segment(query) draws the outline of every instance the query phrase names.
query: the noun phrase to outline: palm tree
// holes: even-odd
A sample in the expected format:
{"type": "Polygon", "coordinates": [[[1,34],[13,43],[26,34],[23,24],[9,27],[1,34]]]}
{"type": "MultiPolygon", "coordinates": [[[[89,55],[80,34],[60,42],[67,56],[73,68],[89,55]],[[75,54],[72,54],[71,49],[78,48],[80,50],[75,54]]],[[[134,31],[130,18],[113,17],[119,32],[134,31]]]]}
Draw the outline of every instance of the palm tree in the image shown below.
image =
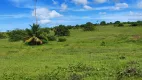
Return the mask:
{"type": "Polygon", "coordinates": [[[40,30],[40,26],[38,24],[29,25],[31,26],[31,29],[26,29],[26,31],[28,35],[27,39],[24,41],[30,45],[38,45],[42,44],[42,40],[40,38],[41,31],[40,30]]]}

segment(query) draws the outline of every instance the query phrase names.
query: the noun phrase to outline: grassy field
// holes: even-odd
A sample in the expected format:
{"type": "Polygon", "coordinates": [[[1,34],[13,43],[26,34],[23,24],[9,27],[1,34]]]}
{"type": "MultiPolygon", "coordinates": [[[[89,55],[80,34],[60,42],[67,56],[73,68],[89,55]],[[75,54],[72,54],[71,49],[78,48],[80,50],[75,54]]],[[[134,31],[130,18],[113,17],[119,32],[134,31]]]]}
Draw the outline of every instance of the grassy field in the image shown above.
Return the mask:
{"type": "Polygon", "coordinates": [[[66,42],[60,42],[52,41],[47,44],[39,46],[30,46],[24,45],[23,41],[19,42],[10,42],[6,39],[4,39],[0,40],[0,80],[142,80],[142,27],[126,27],[98,26],[97,31],[85,32],[80,29],[71,30],[71,36],[67,37],[66,36],[67,40],[66,42]]]}

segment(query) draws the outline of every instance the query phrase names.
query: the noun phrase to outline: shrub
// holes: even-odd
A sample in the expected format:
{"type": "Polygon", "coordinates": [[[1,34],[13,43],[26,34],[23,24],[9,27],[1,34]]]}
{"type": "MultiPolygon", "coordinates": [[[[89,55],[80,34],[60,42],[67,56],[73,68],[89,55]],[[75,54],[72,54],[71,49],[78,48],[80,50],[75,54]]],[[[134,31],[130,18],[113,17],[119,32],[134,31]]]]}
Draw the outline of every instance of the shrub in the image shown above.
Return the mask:
{"type": "Polygon", "coordinates": [[[8,31],[9,41],[18,41],[23,40],[26,36],[27,38],[27,34],[25,30],[15,29],[17,30],[8,31]]]}
{"type": "Polygon", "coordinates": [[[41,80],[83,80],[88,77],[93,77],[94,75],[94,67],[90,66],[80,63],[76,65],[70,65],[66,68],[62,67],[58,67],[58,68],[50,72],[44,72],[44,74],[39,74],[38,79],[41,80]]]}
{"type": "Polygon", "coordinates": [[[121,23],[117,25],[119,27],[123,27],[124,25],[125,24],[121,23]]]}
{"type": "Polygon", "coordinates": [[[101,46],[105,46],[106,44],[103,40],[100,45],[101,46]]]}
{"type": "Polygon", "coordinates": [[[123,78],[136,77],[142,77],[142,71],[137,62],[133,61],[132,61],[128,63],[127,64],[124,68],[119,71],[118,70],[117,76],[117,80],[122,80],[123,78]]]}
{"type": "Polygon", "coordinates": [[[136,23],[130,23],[132,24],[129,26],[135,27],[139,25],[136,23]]]}
{"type": "Polygon", "coordinates": [[[7,38],[7,34],[3,32],[0,32],[0,39],[2,39],[7,38]]]}
{"type": "Polygon", "coordinates": [[[69,36],[70,34],[70,32],[68,28],[63,25],[60,25],[56,27],[55,26],[54,31],[55,35],[60,36],[69,36]]]}
{"type": "Polygon", "coordinates": [[[93,25],[91,22],[87,22],[83,27],[83,30],[86,31],[94,31],[95,29],[94,23],[93,25]]]}
{"type": "Polygon", "coordinates": [[[60,38],[59,37],[58,42],[65,42],[66,40],[66,38],[60,38]]]}
{"type": "Polygon", "coordinates": [[[43,32],[47,33],[48,35],[50,33],[50,29],[48,28],[41,28],[40,31],[43,32]]]}
{"type": "Polygon", "coordinates": [[[52,35],[50,35],[47,37],[49,41],[56,41],[56,37],[52,35]]]}
{"type": "Polygon", "coordinates": [[[26,44],[31,45],[39,45],[43,44],[43,41],[37,37],[33,36],[34,37],[31,37],[27,40],[25,42],[26,44]]]}

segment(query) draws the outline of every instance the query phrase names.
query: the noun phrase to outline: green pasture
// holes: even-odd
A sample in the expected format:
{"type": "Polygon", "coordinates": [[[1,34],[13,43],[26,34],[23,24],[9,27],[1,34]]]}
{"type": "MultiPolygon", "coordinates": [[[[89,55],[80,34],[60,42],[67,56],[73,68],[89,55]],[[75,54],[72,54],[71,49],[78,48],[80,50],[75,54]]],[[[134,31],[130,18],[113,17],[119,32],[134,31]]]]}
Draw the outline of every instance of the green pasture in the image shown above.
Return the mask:
{"type": "Polygon", "coordinates": [[[1,39],[0,42],[0,80],[142,80],[142,27],[123,27],[103,26],[97,26],[97,30],[95,31],[84,31],[80,29],[71,29],[70,32],[70,36],[66,37],[67,41],[63,42],[51,41],[46,44],[38,46],[29,46],[25,45],[22,41],[20,42],[9,42],[8,39],[1,39]],[[132,71],[126,71],[130,69],[132,69],[132,71]],[[69,68],[73,66],[73,69],[69,68]]]}

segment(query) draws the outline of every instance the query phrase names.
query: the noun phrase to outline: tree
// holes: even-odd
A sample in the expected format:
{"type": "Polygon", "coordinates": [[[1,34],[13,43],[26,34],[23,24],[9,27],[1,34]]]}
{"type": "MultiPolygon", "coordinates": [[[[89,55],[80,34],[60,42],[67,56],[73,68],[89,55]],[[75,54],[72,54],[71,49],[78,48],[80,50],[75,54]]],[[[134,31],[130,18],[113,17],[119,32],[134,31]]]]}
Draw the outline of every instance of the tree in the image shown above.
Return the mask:
{"type": "Polygon", "coordinates": [[[45,32],[42,30],[38,24],[29,25],[31,26],[31,29],[26,29],[26,31],[28,35],[28,36],[25,40],[26,43],[30,45],[40,45],[46,43],[47,43],[47,33],[49,33],[45,31],[45,32]]]}
{"type": "Polygon", "coordinates": [[[106,23],[107,22],[103,21],[99,24],[102,25],[106,25],[106,23]]]}
{"type": "Polygon", "coordinates": [[[93,23],[89,22],[88,21],[85,25],[81,25],[83,26],[83,30],[86,31],[91,31],[95,30],[95,27],[93,23]]]}
{"type": "Polygon", "coordinates": [[[56,26],[54,29],[54,32],[56,36],[69,36],[70,34],[70,32],[68,28],[63,25],[58,25],[60,26],[56,26]]]}
{"type": "Polygon", "coordinates": [[[114,24],[120,24],[122,22],[118,21],[115,21],[114,24]]]}

